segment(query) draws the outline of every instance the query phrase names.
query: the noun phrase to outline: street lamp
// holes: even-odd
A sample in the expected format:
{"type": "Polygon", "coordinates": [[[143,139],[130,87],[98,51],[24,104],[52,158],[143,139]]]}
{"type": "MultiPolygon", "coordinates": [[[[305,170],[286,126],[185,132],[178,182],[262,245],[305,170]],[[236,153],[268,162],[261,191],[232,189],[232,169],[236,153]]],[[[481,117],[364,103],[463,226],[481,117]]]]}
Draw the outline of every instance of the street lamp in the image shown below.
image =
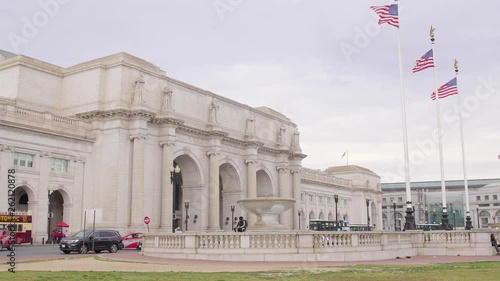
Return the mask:
{"type": "Polygon", "coordinates": [[[435,224],[436,218],[436,210],[434,207],[433,212],[433,224],[435,224]]]}
{"type": "Polygon", "coordinates": [[[396,232],[396,203],[393,199],[392,204],[393,202],[394,217],[394,229],[396,232]]]}
{"type": "Polygon", "coordinates": [[[298,214],[298,227],[300,231],[301,228],[301,212],[299,209],[298,214]]]}
{"type": "Polygon", "coordinates": [[[189,217],[188,213],[189,207],[189,200],[186,200],[184,203],[185,211],[186,215],[185,220],[185,231],[188,231],[188,221],[189,217]]]}
{"type": "Polygon", "coordinates": [[[477,226],[478,230],[480,227],[479,222],[480,224],[479,217],[479,209],[477,206],[476,210],[477,218],[477,226]]]}
{"type": "Polygon", "coordinates": [[[335,194],[334,197],[335,204],[336,220],[336,224],[338,224],[338,202],[339,198],[337,194],[335,194]]]}
{"type": "Polygon", "coordinates": [[[174,232],[177,227],[176,222],[176,212],[179,208],[178,191],[179,180],[180,172],[181,170],[179,166],[174,163],[174,167],[170,167],[170,176],[172,187],[172,203],[173,201],[172,208],[173,213],[172,216],[172,232],[174,232]]]}
{"type": "Polygon", "coordinates": [[[454,219],[453,229],[456,230],[456,213],[454,209],[453,212],[453,221],[454,219]]]}
{"type": "Polygon", "coordinates": [[[429,220],[428,217],[428,209],[426,206],[425,211],[425,223],[427,224],[429,220]]]}
{"type": "Polygon", "coordinates": [[[48,217],[47,232],[48,236],[47,243],[52,243],[51,236],[50,227],[51,223],[51,219],[53,216],[53,212],[51,211],[51,207],[50,203],[52,195],[55,190],[56,189],[52,186],[48,186],[48,210],[47,219],[48,217]]]}
{"type": "Polygon", "coordinates": [[[230,206],[231,210],[231,222],[232,222],[231,226],[232,230],[235,228],[234,223],[234,217],[235,205],[232,205],[230,206]]]}
{"type": "Polygon", "coordinates": [[[367,210],[366,208],[367,216],[367,230],[369,230],[370,226],[369,208],[369,199],[366,199],[366,204],[367,210]]]}

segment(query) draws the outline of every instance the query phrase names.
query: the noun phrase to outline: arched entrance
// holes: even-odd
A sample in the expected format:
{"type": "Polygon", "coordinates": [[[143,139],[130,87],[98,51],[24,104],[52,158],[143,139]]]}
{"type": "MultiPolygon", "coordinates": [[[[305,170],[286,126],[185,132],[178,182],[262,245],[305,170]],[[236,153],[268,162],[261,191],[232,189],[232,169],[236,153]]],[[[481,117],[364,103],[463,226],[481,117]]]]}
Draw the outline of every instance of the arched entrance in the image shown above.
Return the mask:
{"type": "Polygon", "coordinates": [[[231,206],[235,206],[235,211],[240,209],[237,203],[236,203],[238,199],[242,198],[242,191],[240,177],[235,167],[230,163],[223,163],[219,168],[219,222],[220,228],[227,231],[231,231],[237,221],[233,217],[233,213],[231,210],[231,206]]]}
{"type": "Polygon", "coordinates": [[[260,170],[256,172],[257,182],[257,197],[271,197],[275,196],[271,180],[269,176],[265,171],[261,170],[260,170]]]}

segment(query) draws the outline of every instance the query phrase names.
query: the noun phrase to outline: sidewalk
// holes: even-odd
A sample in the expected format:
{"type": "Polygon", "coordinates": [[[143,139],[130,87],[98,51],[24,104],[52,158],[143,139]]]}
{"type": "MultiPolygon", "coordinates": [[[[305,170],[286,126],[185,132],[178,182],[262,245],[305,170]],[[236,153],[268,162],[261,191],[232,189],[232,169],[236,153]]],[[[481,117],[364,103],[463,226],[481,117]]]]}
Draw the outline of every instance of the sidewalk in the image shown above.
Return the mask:
{"type": "MultiPolygon", "coordinates": [[[[323,271],[335,271],[337,266],[343,266],[363,264],[398,265],[418,265],[438,263],[446,263],[480,261],[500,261],[500,256],[484,256],[480,257],[470,256],[420,256],[416,257],[374,261],[346,262],[231,262],[223,261],[175,259],[144,256],[139,252],[134,250],[123,250],[116,253],[107,253],[82,255],[78,254],[44,256],[20,257],[16,261],[16,270],[57,271],[125,271],[148,272],[164,272],[168,271],[187,272],[239,272],[280,270],[284,271],[301,270],[307,270],[312,272],[323,271]]],[[[7,270],[6,259],[2,256],[0,270],[7,270]]]]}

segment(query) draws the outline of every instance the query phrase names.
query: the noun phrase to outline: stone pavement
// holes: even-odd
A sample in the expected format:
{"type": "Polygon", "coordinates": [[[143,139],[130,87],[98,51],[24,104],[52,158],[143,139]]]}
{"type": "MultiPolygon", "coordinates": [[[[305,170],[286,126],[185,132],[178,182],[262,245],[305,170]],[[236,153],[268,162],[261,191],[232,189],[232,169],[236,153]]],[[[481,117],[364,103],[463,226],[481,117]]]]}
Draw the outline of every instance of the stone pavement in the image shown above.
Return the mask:
{"type": "MultiPolygon", "coordinates": [[[[123,250],[113,254],[107,253],[82,255],[78,254],[44,256],[18,257],[16,266],[16,270],[57,271],[124,271],[147,272],[164,272],[168,271],[187,272],[232,272],[305,270],[312,271],[335,271],[338,266],[362,264],[373,264],[418,265],[436,263],[445,263],[479,261],[500,261],[500,256],[420,256],[408,258],[404,257],[387,260],[351,262],[237,262],[160,258],[144,256],[139,252],[134,250],[123,250]]],[[[9,265],[5,264],[7,260],[4,255],[0,260],[0,270],[7,270],[9,265]]]]}

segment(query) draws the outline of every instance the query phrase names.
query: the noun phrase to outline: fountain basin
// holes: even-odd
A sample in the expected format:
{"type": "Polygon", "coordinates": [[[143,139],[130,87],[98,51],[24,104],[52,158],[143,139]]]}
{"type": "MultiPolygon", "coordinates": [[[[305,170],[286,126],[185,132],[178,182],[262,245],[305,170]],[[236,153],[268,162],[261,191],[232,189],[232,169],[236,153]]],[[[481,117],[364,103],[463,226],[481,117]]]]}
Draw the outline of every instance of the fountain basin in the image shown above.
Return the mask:
{"type": "Polygon", "coordinates": [[[248,212],[257,216],[257,221],[253,224],[248,226],[248,230],[285,230],[289,229],[280,224],[278,220],[280,214],[286,211],[292,207],[297,200],[289,198],[265,197],[260,197],[258,198],[252,198],[242,199],[237,201],[244,210],[248,212]]]}

